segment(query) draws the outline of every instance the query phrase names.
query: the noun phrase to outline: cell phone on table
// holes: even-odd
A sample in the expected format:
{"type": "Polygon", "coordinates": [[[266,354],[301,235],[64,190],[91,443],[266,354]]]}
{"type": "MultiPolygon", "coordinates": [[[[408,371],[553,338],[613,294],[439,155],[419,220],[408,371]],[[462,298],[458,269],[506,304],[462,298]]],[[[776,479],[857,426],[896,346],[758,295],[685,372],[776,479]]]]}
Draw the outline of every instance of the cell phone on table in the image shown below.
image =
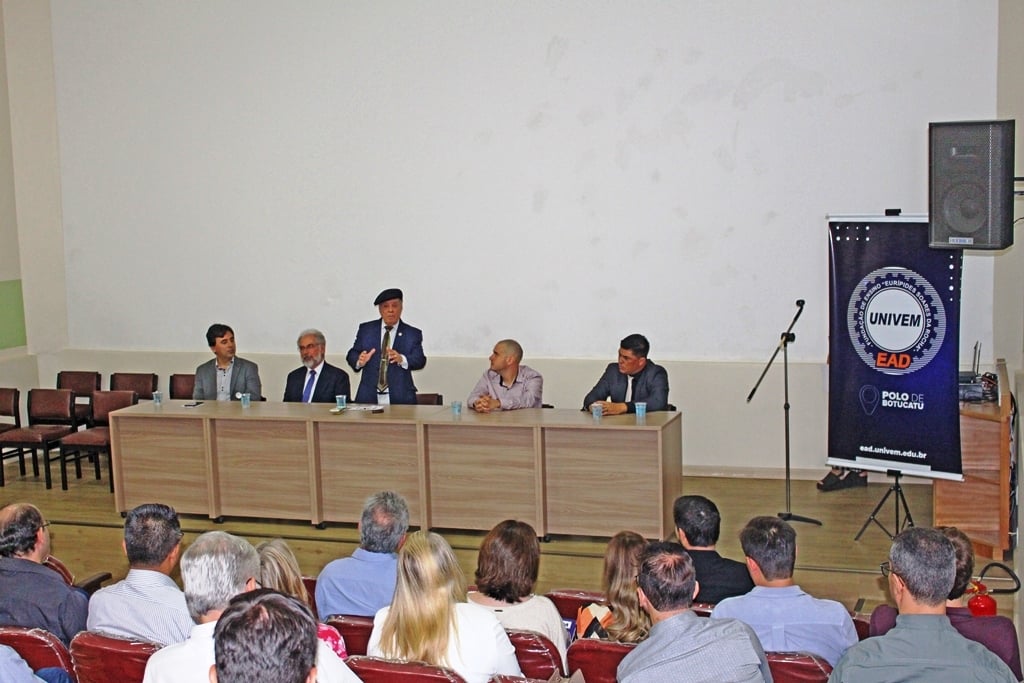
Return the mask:
{"type": "Polygon", "coordinates": [[[186,403],[185,402],[184,407],[188,408],[197,407],[203,404],[203,401],[195,401],[193,402],[186,403]]]}

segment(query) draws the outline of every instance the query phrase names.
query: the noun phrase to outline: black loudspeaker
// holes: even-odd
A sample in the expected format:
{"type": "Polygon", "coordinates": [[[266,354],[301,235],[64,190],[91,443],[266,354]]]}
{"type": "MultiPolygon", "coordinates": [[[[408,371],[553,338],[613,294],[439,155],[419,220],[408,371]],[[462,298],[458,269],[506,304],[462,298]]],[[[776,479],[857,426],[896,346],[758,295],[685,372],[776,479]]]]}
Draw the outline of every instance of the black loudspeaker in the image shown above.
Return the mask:
{"type": "Polygon", "coordinates": [[[929,124],[929,235],[931,248],[1003,250],[1013,244],[1013,216],[1014,120],[1001,121],[941,122],[929,124]]]}

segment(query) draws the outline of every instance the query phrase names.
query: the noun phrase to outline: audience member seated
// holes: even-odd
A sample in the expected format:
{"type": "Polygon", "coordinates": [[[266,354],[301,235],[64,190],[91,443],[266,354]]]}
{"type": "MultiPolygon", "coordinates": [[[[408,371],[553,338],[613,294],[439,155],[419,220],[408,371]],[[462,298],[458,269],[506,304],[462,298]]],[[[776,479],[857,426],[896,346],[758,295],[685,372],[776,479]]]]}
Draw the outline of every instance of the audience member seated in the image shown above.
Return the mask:
{"type": "Polygon", "coordinates": [[[967,639],[953,628],[946,614],[946,601],[956,579],[956,562],[953,544],[940,532],[934,529],[911,527],[898,534],[892,543],[888,562],[882,564],[883,575],[887,576],[889,589],[899,612],[895,626],[884,635],[869,638],[850,647],[833,670],[829,681],[848,683],[926,682],[931,683],[992,682],[1007,683],[1017,680],[1008,666],[983,645],[967,639]]]}
{"type": "Polygon", "coordinates": [[[485,683],[495,674],[522,676],[511,642],[494,614],[481,606],[466,602],[465,578],[448,543],[438,534],[420,531],[410,535],[399,552],[397,585],[391,606],[382,608],[375,616],[367,654],[371,656],[421,662],[453,669],[469,683],[485,683]]]}
{"type": "Polygon", "coordinates": [[[397,553],[406,536],[409,520],[409,512],[405,499],[394,491],[384,491],[373,494],[365,501],[359,525],[360,545],[350,557],[337,559],[327,564],[318,576],[315,594],[317,608],[322,619],[337,614],[373,617],[381,607],[391,604],[396,582],[397,553]]]}
{"type": "Polygon", "coordinates": [[[187,639],[194,625],[186,604],[184,594],[170,576],[177,565],[181,549],[182,530],[174,508],[160,504],[143,504],[130,511],[125,520],[123,545],[130,567],[125,579],[94,594],[89,602],[88,629],[121,638],[136,639],[166,645],[181,642],[187,639]]]}
{"type": "Polygon", "coordinates": [[[209,674],[210,683],[314,683],[317,679],[316,658],[318,647],[316,632],[316,622],[307,605],[293,598],[268,589],[260,589],[235,597],[218,620],[214,633],[215,649],[215,664],[209,674]]]}
{"type": "Polygon", "coordinates": [[[712,501],[705,497],[697,495],[688,495],[677,498],[674,504],[674,519],[679,541],[691,556],[697,575],[700,591],[694,601],[714,604],[727,598],[745,594],[753,588],[754,584],[744,563],[721,557],[715,548],[720,535],[721,516],[718,509],[712,501]]]}
{"type": "MultiPolygon", "coordinates": [[[[946,602],[946,614],[952,625],[962,636],[986,646],[1008,665],[1018,680],[1024,678],[1022,673],[1018,639],[1013,621],[1003,616],[975,618],[963,604],[963,598],[974,572],[974,551],[969,537],[954,526],[938,528],[953,544],[956,560],[956,571],[955,580],[946,602]]],[[[896,625],[898,613],[895,607],[880,604],[871,614],[869,632],[870,636],[884,635],[896,625]]]]}
{"type": "Polygon", "coordinates": [[[73,683],[73,680],[67,671],[54,667],[44,669],[34,672],[14,649],[6,645],[0,645],[0,680],[4,683],[67,683],[73,683]]]}
{"type": "Polygon", "coordinates": [[[84,593],[67,585],[60,575],[42,564],[51,550],[49,526],[38,509],[31,504],[17,503],[0,508],[0,624],[44,629],[55,635],[67,646],[75,635],[86,628],[88,599],[84,593]]]}
{"type": "Polygon", "coordinates": [[[630,531],[621,531],[611,538],[605,553],[602,580],[602,588],[608,605],[593,604],[580,609],[577,621],[577,634],[579,638],[593,638],[614,640],[619,642],[636,643],[647,637],[650,629],[650,618],[640,606],[636,586],[636,578],[639,568],[640,556],[647,543],[640,534],[630,531]]]}
{"type": "Polygon", "coordinates": [[[710,615],[714,618],[737,618],[753,628],[765,651],[809,652],[821,656],[833,667],[846,649],[858,641],[857,633],[848,611],[837,601],[812,598],[793,581],[796,553],[796,532],[791,525],[777,517],[762,516],[751,519],[739,536],[755,588],[747,594],[720,601],[710,615]]]}
{"type": "Polygon", "coordinates": [[[637,581],[640,605],[650,616],[653,625],[648,638],[637,645],[619,664],[617,672],[618,683],[637,683],[653,681],[686,681],[690,683],[716,683],[727,681],[735,683],[772,681],[769,665],[755,633],[746,624],[734,619],[707,619],[696,615],[690,608],[699,588],[692,560],[685,550],[675,543],[657,542],[648,545],[642,553],[637,581]]]}
{"type": "MultiPolygon", "coordinates": [[[[186,602],[193,619],[196,623],[188,640],[164,648],[153,654],[147,664],[143,683],[190,683],[209,680],[209,672],[215,661],[214,631],[217,621],[234,596],[256,588],[259,574],[259,557],[254,547],[246,540],[224,532],[212,531],[200,535],[182,555],[180,565],[186,602]]],[[[359,681],[344,664],[322,641],[318,641],[317,662],[317,680],[323,683],[336,681],[355,683],[359,681]]]]}
{"type": "MultiPolygon", "coordinates": [[[[260,571],[259,582],[262,587],[271,589],[300,600],[305,604],[309,605],[309,595],[303,582],[297,559],[291,549],[282,538],[261,542],[257,547],[260,563],[260,571]]],[[[337,629],[323,623],[317,622],[317,637],[325,643],[341,658],[348,657],[344,641],[337,629]]]]}
{"type": "Polygon", "coordinates": [[[549,598],[532,594],[539,573],[540,547],[536,532],[528,523],[506,519],[492,529],[483,540],[479,552],[475,577],[477,590],[468,594],[469,601],[491,609],[504,628],[535,631],[547,637],[557,647],[565,671],[567,640],[567,634],[560,615],[549,598]]]}
{"type": "Polygon", "coordinates": [[[542,407],[543,378],[538,372],[521,363],[523,356],[523,349],[516,340],[506,339],[497,342],[489,358],[490,367],[477,383],[467,399],[467,406],[477,412],[486,413],[495,411],[542,407]]]}

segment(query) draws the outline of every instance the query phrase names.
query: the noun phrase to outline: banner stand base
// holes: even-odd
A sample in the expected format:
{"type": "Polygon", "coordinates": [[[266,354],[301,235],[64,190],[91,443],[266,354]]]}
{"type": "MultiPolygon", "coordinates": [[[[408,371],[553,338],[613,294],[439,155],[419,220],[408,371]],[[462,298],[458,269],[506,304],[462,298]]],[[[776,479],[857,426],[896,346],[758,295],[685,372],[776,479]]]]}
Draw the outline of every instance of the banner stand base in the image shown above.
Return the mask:
{"type": "Polygon", "coordinates": [[[886,471],[886,475],[894,478],[894,482],[880,500],[864,523],[854,540],[858,541],[873,521],[890,539],[894,539],[897,534],[906,528],[915,526],[909,507],[900,482],[903,473],[898,470],[891,469],[886,471]],[[877,518],[879,512],[889,498],[894,492],[896,495],[895,502],[895,533],[891,533],[877,518]],[[901,506],[905,517],[902,527],[900,522],[901,506]]]}

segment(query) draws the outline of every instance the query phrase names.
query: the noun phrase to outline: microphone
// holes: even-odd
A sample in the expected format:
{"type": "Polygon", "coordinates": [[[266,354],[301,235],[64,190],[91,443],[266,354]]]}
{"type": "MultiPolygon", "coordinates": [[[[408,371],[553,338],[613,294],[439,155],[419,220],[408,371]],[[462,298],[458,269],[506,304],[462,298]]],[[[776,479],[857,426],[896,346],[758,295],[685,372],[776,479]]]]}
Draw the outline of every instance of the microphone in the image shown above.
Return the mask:
{"type": "Polygon", "coordinates": [[[805,301],[802,299],[798,299],[796,302],[796,306],[800,307],[801,309],[805,305],[805,301]]]}

